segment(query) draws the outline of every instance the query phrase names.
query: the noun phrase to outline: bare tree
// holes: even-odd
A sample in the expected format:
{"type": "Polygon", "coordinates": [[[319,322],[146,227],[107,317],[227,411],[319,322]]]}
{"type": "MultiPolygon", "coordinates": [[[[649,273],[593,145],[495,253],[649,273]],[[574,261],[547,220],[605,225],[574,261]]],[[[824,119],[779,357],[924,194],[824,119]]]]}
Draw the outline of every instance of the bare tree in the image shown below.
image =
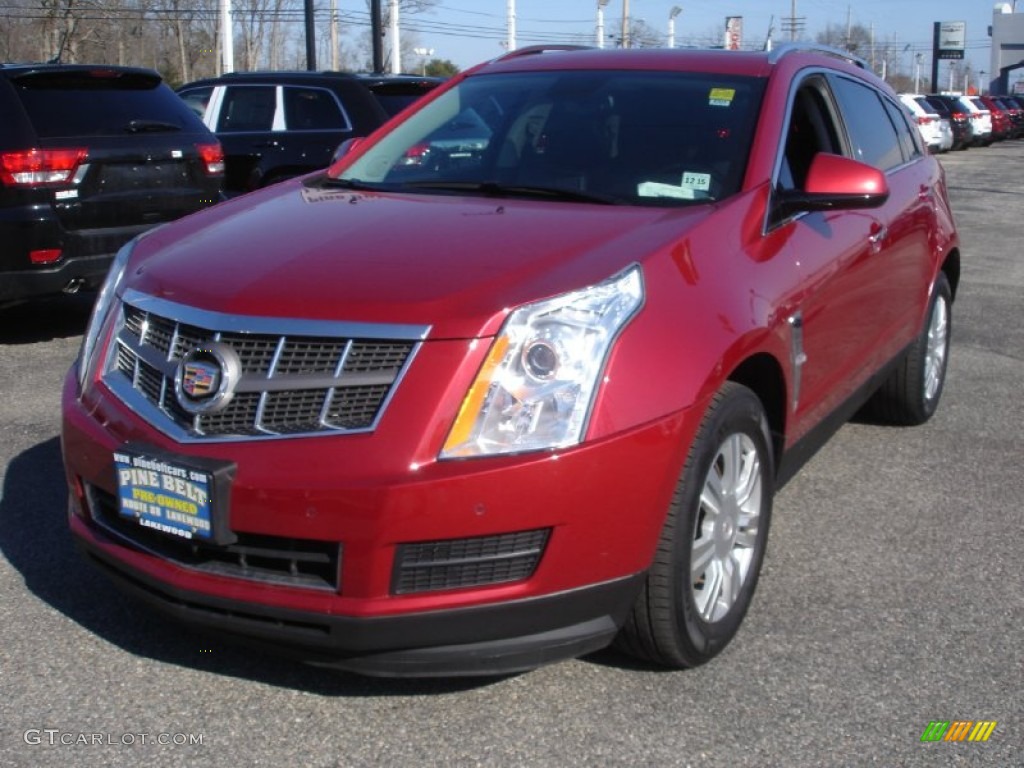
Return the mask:
{"type": "Polygon", "coordinates": [[[77,35],[81,3],[77,0],[42,0],[41,4],[45,15],[42,58],[70,62],[76,62],[77,35]]]}
{"type": "Polygon", "coordinates": [[[817,34],[816,41],[821,44],[845,50],[855,54],[863,58],[870,55],[872,35],[871,30],[859,24],[850,25],[828,24],[825,29],[817,34]]]}

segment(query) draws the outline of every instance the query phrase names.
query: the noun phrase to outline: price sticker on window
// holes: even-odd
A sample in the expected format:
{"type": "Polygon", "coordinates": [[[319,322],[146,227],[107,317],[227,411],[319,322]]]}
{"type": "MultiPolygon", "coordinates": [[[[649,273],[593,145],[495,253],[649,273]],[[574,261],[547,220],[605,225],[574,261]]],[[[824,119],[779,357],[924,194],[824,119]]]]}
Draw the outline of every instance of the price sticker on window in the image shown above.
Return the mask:
{"type": "Polygon", "coordinates": [[[710,190],[711,182],[711,175],[706,173],[701,173],[688,171],[684,171],[682,175],[680,186],[689,190],[706,192],[710,190]]]}

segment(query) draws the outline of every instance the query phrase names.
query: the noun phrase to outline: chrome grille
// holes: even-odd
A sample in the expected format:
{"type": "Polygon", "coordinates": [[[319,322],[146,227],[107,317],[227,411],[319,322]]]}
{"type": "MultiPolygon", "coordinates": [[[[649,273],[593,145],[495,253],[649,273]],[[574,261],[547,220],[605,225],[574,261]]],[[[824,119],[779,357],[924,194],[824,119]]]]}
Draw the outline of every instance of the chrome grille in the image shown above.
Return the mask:
{"type": "Polygon", "coordinates": [[[373,430],[399,380],[428,329],[409,326],[380,326],[239,317],[195,310],[159,299],[129,294],[125,299],[104,379],[114,392],[163,431],[180,440],[212,440],[324,434],[373,430]],[[175,392],[175,376],[181,360],[189,351],[215,342],[230,347],[240,362],[241,374],[229,403],[219,410],[193,414],[181,405],[175,392]]]}

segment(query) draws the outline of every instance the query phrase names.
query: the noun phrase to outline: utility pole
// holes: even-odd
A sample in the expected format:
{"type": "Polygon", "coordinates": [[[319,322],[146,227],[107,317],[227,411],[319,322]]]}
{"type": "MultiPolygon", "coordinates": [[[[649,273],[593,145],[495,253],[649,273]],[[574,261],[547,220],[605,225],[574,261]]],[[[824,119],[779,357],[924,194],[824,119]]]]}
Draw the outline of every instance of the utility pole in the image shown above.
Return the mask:
{"type": "Polygon", "coordinates": [[[305,40],[307,67],[307,71],[315,71],[317,67],[316,62],[316,44],[313,0],[305,0],[304,5],[305,29],[305,40]]]}
{"type": "Polygon", "coordinates": [[[399,4],[398,0],[390,0],[389,8],[390,20],[391,63],[390,70],[392,74],[401,74],[401,59],[399,29],[399,4]]]}
{"type": "Polygon", "coordinates": [[[870,25],[870,63],[871,71],[874,72],[876,67],[875,46],[875,30],[874,21],[870,25]]]}
{"type": "Polygon", "coordinates": [[[331,0],[330,7],[330,30],[331,52],[331,69],[336,72],[339,67],[338,22],[336,0],[331,0]]]}
{"type": "Polygon", "coordinates": [[[806,17],[797,17],[796,0],[791,0],[791,13],[790,17],[782,17],[782,32],[789,32],[790,41],[795,41],[798,35],[804,28],[806,17]]]}
{"type": "Polygon", "coordinates": [[[220,6],[221,12],[221,32],[222,44],[221,48],[222,56],[222,74],[232,73],[234,70],[233,31],[233,21],[230,0],[221,0],[220,6]]]}
{"type": "Polygon", "coordinates": [[[604,8],[609,2],[609,0],[597,0],[596,47],[602,49],[604,48],[605,28],[604,8]]]}
{"type": "Polygon", "coordinates": [[[623,0],[623,48],[630,48],[630,0],[623,0]]]}
{"type": "Polygon", "coordinates": [[[383,30],[381,8],[381,0],[371,0],[371,30],[373,62],[373,73],[378,74],[383,73],[383,30]]]}
{"type": "Polygon", "coordinates": [[[515,0],[507,0],[507,32],[506,49],[510,52],[516,49],[516,13],[515,0]]]}

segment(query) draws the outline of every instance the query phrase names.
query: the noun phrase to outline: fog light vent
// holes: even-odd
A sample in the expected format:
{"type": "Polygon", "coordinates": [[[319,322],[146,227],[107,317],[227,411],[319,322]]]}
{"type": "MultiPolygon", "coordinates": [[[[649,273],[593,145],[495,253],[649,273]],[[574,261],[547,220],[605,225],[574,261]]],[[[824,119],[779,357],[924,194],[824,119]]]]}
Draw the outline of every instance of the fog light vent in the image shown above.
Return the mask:
{"type": "Polygon", "coordinates": [[[550,534],[549,528],[481,537],[403,544],[398,546],[391,593],[402,594],[482,586],[523,580],[531,576],[539,563],[550,534]]]}

